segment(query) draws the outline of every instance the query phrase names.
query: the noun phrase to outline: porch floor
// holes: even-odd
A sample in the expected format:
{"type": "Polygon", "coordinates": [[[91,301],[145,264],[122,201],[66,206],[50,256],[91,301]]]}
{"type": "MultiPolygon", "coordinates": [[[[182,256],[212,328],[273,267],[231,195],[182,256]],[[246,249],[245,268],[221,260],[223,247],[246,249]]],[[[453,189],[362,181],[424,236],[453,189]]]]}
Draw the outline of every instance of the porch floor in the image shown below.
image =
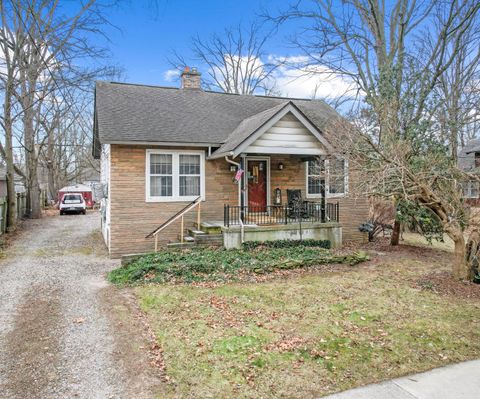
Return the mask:
{"type": "MultiPolygon", "coordinates": [[[[268,217],[266,223],[257,224],[249,222],[247,217],[247,221],[244,224],[245,227],[267,227],[265,226],[272,227],[278,226],[280,227],[288,225],[298,225],[299,220],[290,221],[288,224],[276,222],[273,216],[270,223],[268,223],[268,217]]],[[[223,221],[214,221],[211,220],[207,221],[202,221],[201,226],[205,228],[221,228],[226,227],[223,221]]],[[[302,218],[301,222],[307,224],[318,225],[335,224],[339,223],[335,221],[330,221],[328,220],[324,222],[320,222],[317,220],[312,220],[312,218],[302,218]]],[[[241,227],[238,223],[228,226],[231,227],[241,227]]]]}

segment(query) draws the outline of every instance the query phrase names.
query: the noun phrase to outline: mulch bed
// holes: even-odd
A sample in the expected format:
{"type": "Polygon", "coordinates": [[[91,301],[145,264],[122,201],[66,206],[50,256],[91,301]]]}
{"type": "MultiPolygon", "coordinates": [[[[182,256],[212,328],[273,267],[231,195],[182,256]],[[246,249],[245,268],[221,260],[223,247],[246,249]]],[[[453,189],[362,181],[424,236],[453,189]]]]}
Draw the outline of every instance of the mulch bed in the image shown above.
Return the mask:
{"type": "Polygon", "coordinates": [[[435,272],[424,276],[415,283],[417,287],[424,290],[430,290],[441,295],[452,296],[463,299],[471,299],[480,300],[480,284],[476,284],[472,282],[464,281],[458,281],[452,277],[451,273],[444,271],[440,272],[435,272]]]}
{"type": "MultiPolygon", "coordinates": [[[[431,261],[435,261],[439,264],[448,264],[451,262],[452,254],[430,248],[402,244],[397,246],[390,246],[390,237],[378,237],[375,241],[362,244],[354,243],[356,242],[347,243],[342,247],[341,251],[349,250],[349,251],[361,249],[366,250],[373,255],[372,263],[381,262],[381,259],[375,259],[375,254],[382,253],[395,256],[423,259],[427,258],[431,261]]],[[[412,282],[413,287],[425,290],[430,290],[442,296],[450,296],[462,299],[467,299],[480,300],[480,284],[467,281],[459,281],[453,278],[449,271],[437,271],[428,274],[412,282]]]]}

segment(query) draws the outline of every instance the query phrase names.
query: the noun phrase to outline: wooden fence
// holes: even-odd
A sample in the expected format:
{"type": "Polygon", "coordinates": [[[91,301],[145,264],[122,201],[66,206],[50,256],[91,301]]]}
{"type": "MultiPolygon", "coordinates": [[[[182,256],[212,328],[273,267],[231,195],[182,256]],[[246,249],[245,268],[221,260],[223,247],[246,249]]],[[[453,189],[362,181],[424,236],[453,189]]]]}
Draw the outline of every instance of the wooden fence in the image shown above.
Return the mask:
{"type": "MultiPolygon", "coordinates": [[[[5,233],[7,228],[7,210],[8,206],[7,197],[0,197],[0,234],[5,233]]],[[[26,193],[17,193],[16,207],[17,219],[20,219],[26,216],[26,193]]]]}

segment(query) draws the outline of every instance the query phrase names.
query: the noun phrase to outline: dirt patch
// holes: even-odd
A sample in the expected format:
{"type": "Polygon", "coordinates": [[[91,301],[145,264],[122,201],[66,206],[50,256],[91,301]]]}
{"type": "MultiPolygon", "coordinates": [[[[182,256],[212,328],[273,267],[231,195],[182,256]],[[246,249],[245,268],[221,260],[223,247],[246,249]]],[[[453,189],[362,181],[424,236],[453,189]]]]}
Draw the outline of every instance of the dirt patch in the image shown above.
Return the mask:
{"type": "Polygon", "coordinates": [[[52,385],[56,384],[60,378],[59,367],[61,349],[59,340],[58,325],[61,318],[61,304],[60,300],[61,292],[57,290],[47,292],[44,288],[35,286],[25,295],[25,300],[19,308],[14,329],[6,336],[6,359],[10,361],[6,368],[7,383],[4,389],[8,396],[22,398],[33,398],[48,397],[51,392],[52,385]]]}
{"type": "Polygon", "coordinates": [[[156,341],[153,331],[149,325],[145,315],[138,306],[138,303],[133,293],[128,289],[120,290],[114,287],[108,287],[102,291],[102,305],[111,316],[115,338],[115,349],[114,358],[126,371],[127,378],[126,385],[131,396],[137,399],[152,398],[154,393],[160,391],[160,384],[166,380],[165,369],[161,350],[156,341]]]}
{"type": "Polygon", "coordinates": [[[464,281],[459,281],[453,278],[451,273],[446,271],[430,273],[416,281],[416,286],[423,290],[430,290],[441,295],[450,296],[460,299],[469,299],[480,300],[480,284],[476,284],[472,282],[464,281]]]}
{"type": "Polygon", "coordinates": [[[106,273],[117,266],[117,262],[107,258],[99,231],[100,219],[98,213],[88,212],[86,216],[61,217],[57,216],[25,221],[25,228],[15,233],[16,237],[0,264],[0,395],[2,399],[46,398],[50,399],[71,398],[135,398],[144,399],[154,397],[154,386],[159,380],[156,374],[151,372],[148,341],[144,341],[141,323],[131,322],[129,305],[116,289],[108,285],[104,277],[106,273]]]}

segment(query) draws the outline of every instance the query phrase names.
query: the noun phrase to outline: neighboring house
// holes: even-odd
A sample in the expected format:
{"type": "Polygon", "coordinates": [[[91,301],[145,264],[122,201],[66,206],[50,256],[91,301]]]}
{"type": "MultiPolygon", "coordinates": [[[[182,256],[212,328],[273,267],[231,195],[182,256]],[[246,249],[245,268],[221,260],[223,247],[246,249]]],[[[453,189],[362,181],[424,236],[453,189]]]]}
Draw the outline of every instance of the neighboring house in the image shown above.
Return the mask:
{"type": "Polygon", "coordinates": [[[200,90],[200,73],[186,69],[182,74],[182,89],[117,83],[98,82],[96,86],[93,153],[96,158],[101,158],[101,180],[105,185],[106,198],[102,202],[102,231],[111,256],[151,251],[155,248],[155,232],[159,245],[178,242],[213,243],[219,239],[228,247],[240,246],[240,241],[306,238],[329,239],[337,247],[344,240],[361,240],[365,237],[357,227],[368,219],[368,204],[366,198],[354,199],[347,194],[355,182],[354,176],[349,176],[348,161],[335,156],[323,131],[328,124],[340,116],[323,101],[273,97],[226,94],[200,90]],[[194,206],[200,200],[201,211],[197,207],[182,217],[175,218],[185,207],[194,206]]]}
{"type": "MultiPolygon", "coordinates": [[[[7,195],[7,185],[6,172],[6,168],[4,165],[0,165],[0,197],[6,197],[7,195]]],[[[25,187],[24,182],[22,177],[16,173],[14,175],[15,192],[18,193],[24,193],[25,191],[25,187]]]]}
{"type": "Polygon", "coordinates": [[[95,203],[100,202],[103,197],[103,186],[101,182],[99,168],[96,164],[95,167],[91,166],[89,167],[85,167],[77,177],[77,181],[79,181],[83,184],[89,186],[92,192],[92,198],[95,203]]]}
{"type": "MultiPolygon", "coordinates": [[[[458,167],[466,172],[480,174],[480,139],[474,139],[466,143],[466,144],[458,154],[458,167]]],[[[467,203],[474,206],[480,206],[480,186],[478,182],[473,180],[463,183],[463,195],[467,203]]]]}

